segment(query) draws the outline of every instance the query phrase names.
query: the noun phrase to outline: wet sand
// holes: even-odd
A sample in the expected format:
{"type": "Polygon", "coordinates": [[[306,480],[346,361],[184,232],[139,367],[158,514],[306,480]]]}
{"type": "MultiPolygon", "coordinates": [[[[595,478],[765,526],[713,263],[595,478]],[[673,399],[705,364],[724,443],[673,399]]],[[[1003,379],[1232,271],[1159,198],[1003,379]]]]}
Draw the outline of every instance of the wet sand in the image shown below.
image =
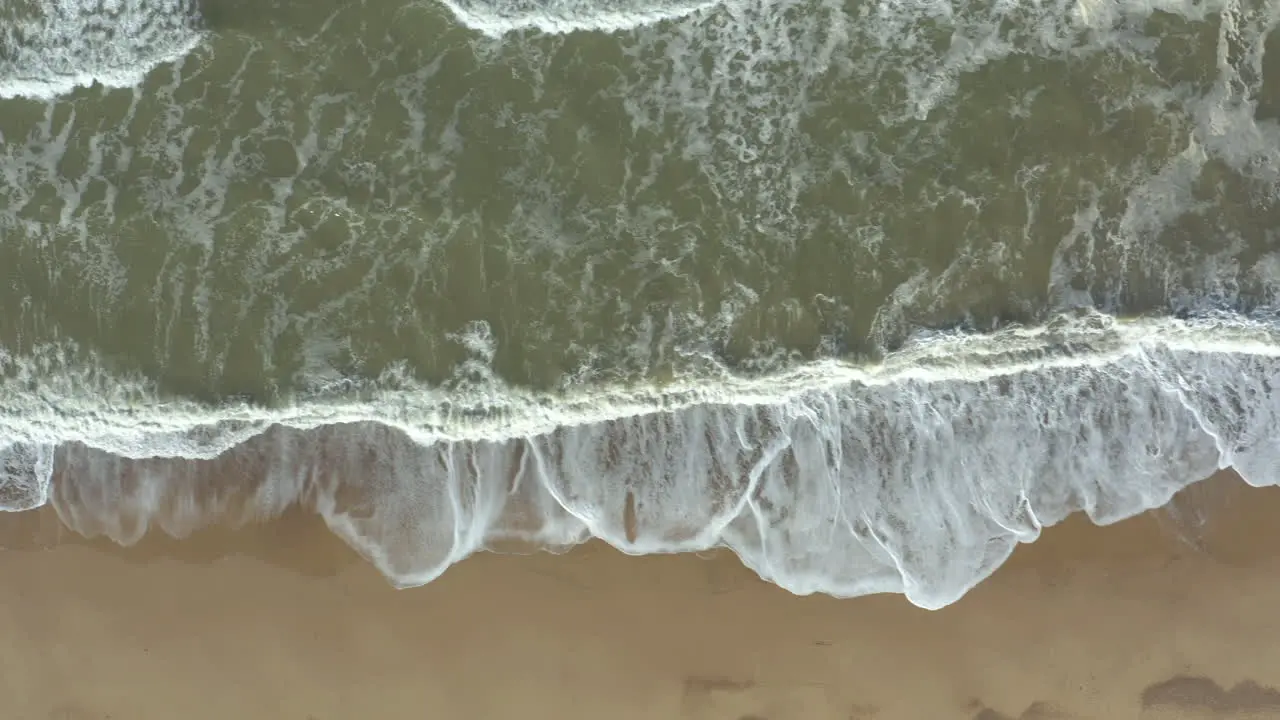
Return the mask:
{"type": "Polygon", "coordinates": [[[1227,476],[1198,485],[1175,505],[1178,522],[1165,510],[1102,529],[1077,519],[1051,529],[960,602],[935,613],[915,608],[896,595],[861,598],[796,597],[757,579],[729,555],[628,558],[605,546],[586,546],[562,556],[475,556],[424,588],[395,591],[312,517],[294,516],[239,532],[206,531],[182,542],[150,538],[129,549],[72,536],[47,511],[0,518],[0,638],[0,716],[17,720],[278,720],[372,720],[410,718],[550,720],[974,720],[1280,718],[1280,522],[1280,490],[1252,490],[1227,476]],[[1193,516],[1206,510],[1210,522],[1195,532],[1193,516]]]}

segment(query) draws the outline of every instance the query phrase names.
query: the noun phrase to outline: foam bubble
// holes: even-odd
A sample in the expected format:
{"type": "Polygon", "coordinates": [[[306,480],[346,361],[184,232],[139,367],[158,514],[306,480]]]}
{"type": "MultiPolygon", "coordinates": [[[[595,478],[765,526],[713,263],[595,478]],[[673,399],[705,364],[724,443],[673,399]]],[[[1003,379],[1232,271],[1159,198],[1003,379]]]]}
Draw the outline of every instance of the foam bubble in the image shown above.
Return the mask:
{"type": "Polygon", "coordinates": [[[181,58],[200,42],[199,14],[193,0],[3,0],[0,4],[0,99],[18,97],[49,99],[98,83],[110,87],[135,86],[155,66],[181,58]]]}
{"type": "MultiPolygon", "coordinates": [[[[476,551],[513,541],[561,549],[595,536],[631,554],[688,552],[727,546],[760,576],[796,593],[822,592],[841,597],[897,591],[924,608],[951,604],[997,568],[1017,546],[1079,509],[1099,523],[1111,523],[1164,504],[1181,488],[1230,465],[1256,486],[1280,483],[1280,443],[1272,431],[1280,419],[1280,333],[1270,325],[1230,317],[1122,322],[1085,312],[1036,328],[1012,329],[991,335],[934,334],[871,367],[828,361],[805,364],[771,377],[689,380],[663,388],[619,387],[549,397],[479,386],[442,392],[390,377],[354,396],[315,397],[284,408],[212,407],[148,397],[144,386],[102,393],[105,375],[55,373],[34,397],[27,382],[3,384],[0,435],[11,439],[2,488],[12,510],[52,502],[65,523],[80,532],[133,543],[152,526],[179,536],[211,522],[241,523],[305,504],[400,587],[423,584],[476,551]]],[[[484,332],[474,327],[468,334],[482,351],[484,332]]]]}

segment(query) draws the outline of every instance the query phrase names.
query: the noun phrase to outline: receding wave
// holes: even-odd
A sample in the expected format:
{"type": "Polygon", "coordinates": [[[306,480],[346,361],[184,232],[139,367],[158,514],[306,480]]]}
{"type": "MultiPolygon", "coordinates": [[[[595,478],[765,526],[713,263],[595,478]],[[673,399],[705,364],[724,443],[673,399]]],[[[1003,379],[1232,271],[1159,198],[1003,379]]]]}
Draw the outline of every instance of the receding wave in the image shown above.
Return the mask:
{"type": "Polygon", "coordinates": [[[389,375],[366,386],[344,386],[283,407],[207,406],[158,398],[141,382],[126,383],[95,370],[59,368],[55,359],[6,360],[0,413],[0,496],[11,511],[52,503],[63,521],[78,532],[132,544],[153,526],[178,537],[214,522],[235,524],[277,515],[293,504],[309,507],[398,586],[422,585],[474,552],[513,543],[559,550],[597,537],[630,554],[686,552],[727,546],[754,572],[792,592],[852,596],[893,591],[928,609],[950,604],[994,571],[1016,547],[1079,509],[1098,523],[1111,523],[1163,504],[1180,488],[1230,465],[1254,486],[1277,483],[1280,465],[1280,332],[1270,324],[1233,318],[1119,320],[1090,313],[982,336],[952,334],[923,337],[873,367],[825,360],[759,379],[727,376],[656,388],[585,389],[564,396],[535,396],[495,384],[445,393],[389,375]]]}

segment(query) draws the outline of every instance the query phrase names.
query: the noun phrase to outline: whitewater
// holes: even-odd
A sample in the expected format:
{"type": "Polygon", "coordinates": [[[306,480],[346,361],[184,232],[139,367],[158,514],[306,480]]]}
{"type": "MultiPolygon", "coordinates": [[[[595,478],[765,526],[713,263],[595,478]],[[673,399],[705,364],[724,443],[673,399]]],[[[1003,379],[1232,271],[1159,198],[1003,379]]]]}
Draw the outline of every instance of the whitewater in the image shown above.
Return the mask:
{"type": "Polygon", "coordinates": [[[477,551],[563,550],[597,539],[631,555],[729,550],[761,578],[796,594],[898,593],[924,609],[951,605],[1047,528],[1078,511],[1105,525],[1163,506],[1181,489],[1228,467],[1254,486],[1280,485],[1280,123],[1280,6],[1274,0],[971,2],[472,0],[237,4],[226,0],[0,0],[0,511],[52,508],[69,529],[121,543],[269,520],[296,506],[315,513],[398,588],[424,585],[477,551]]]}
{"type": "Polygon", "coordinates": [[[388,376],[363,388],[334,389],[283,407],[207,406],[154,396],[142,381],[127,383],[101,373],[8,361],[0,397],[0,434],[6,445],[0,491],[8,511],[53,504],[64,524],[82,533],[133,544],[152,527],[180,537],[206,525],[267,519],[298,503],[321,514],[328,526],[400,587],[422,585],[474,552],[511,543],[559,551],[596,537],[629,554],[692,552],[725,546],[761,577],[795,593],[848,597],[899,592],[921,608],[939,608],[955,601],[999,567],[1016,547],[1077,510],[1105,525],[1166,504],[1177,490],[1231,466],[1253,486],[1280,484],[1280,446],[1273,429],[1280,420],[1280,333],[1269,323],[1230,318],[1117,320],[1085,311],[1037,328],[1013,328],[986,336],[951,334],[922,338],[873,367],[818,361],[770,377],[720,379],[658,388],[596,388],[555,398],[482,383],[444,393],[388,376]]]}

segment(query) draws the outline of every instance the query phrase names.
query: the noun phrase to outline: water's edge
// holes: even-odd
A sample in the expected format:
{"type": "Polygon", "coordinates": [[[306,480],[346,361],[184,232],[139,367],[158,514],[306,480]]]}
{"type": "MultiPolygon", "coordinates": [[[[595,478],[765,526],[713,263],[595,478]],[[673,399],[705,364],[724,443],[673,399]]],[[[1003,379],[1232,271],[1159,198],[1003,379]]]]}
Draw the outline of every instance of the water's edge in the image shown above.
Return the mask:
{"type": "Polygon", "coordinates": [[[984,336],[948,335],[921,339],[874,368],[817,362],[769,378],[706,380],[654,390],[598,390],[559,398],[535,397],[493,384],[432,390],[386,379],[355,394],[314,399],[285,408],[207,407],[148,397],[146,388],[86,372],[37,376],[11,359],[1,391],[0,436],[6,439],[0,493],[10,511],[52,504],[65,524],[83,534],[132,544],[154,526],[178,537],[209,524],[274,517],[295,504],[311,509],[398,586],[422,585],[476,551],[513,542],[556,550],[598,538],[629,554],[690,552],[726,546],[759,576],[799,595],[818,592],[844,597],[895,591],[925,609],[951,604],[1002,564],[1016,547],[1077,510],[1106,525],[1166,504],[1177,491],[1228,466],[1256,487],[1280,482],[1280,444],[1273,436],[1280,408],[1280,339],[1272,324],[1231,317],[1126,321],[1090,314],[984,336]]]}

